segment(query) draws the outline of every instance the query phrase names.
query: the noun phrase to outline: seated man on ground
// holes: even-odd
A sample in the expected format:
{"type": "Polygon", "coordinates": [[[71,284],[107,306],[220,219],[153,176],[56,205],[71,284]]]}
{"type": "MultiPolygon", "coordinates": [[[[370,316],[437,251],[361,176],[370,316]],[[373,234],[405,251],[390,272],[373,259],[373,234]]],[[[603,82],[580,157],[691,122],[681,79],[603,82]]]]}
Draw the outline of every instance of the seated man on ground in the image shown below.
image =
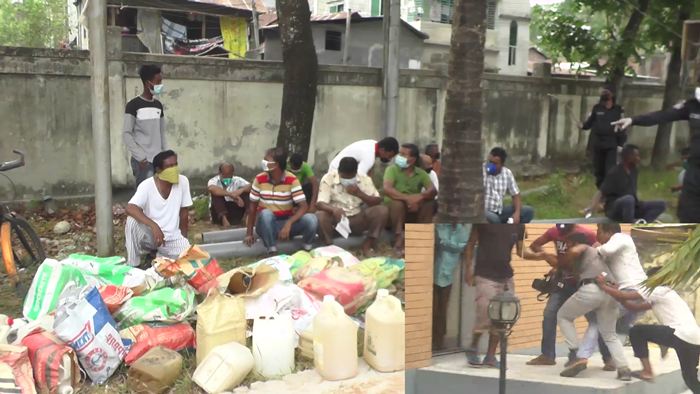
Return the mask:
{"type": "MultiPolygon", "coordinates": [[[[428,173],[431,181],[435,187],[436,191],[436,195],[434,203],[434,214],[437,214],[438,208],[438,203],[439,183],[438,175],[434,169],[434,163],[431,157],[423,153],[420,157],[421,157],[422,164],[421,168],[428,173]]],[[[425,191],[425,187],[422,191],[423,192],[425,191]]]]}
{"type": "Polygon", "coordinates": [[[513,223],[529,223],[534,217],[534,209],[529,206],[523,206],[521,200],[520,191],[511,170],[504,166],[506,161],[507,154],[504,148],[496,147],[489,153],[488,162],[483,166],[484,189],[485,211],[486,220],[490,223],[508,223],[511,218],[513,223]],[[503,200],[507,190],[512,197],[513,205],[503,207],[503,200]]]}
{"type": "Polygon", "coordinates": [[[141,265],[141,255],[145,252],[144,266],[150,266],[151,261],[158,256],[175,259],[190,246],[187,236],[188,230],[188,207],[193,206],[188,178],[179,174],[177,156],[173,151],[169,150],[158,154],[153,159],[155,175],[144,181],[139,185],[135,194],[130,200],[126,209],[128,216],[125,229],[128,265],[134,267],[141,265]]]}
{"type": "Polygon", "coordinates": [[[308,213],[316,213],[316,206],[319,190],[319,182],[310,165],[305,161],[303,159],[302,154],[294,153],[290,156],[289,163],[289,169],[297,178],[302,186],[303,191],[309,208],[308,213]]]}
{"type": "Polygon", "coordinates": [[[440,174],[441,164],[440,157],[441,159],[441,153],[438,144],[431,143],[427,146],[425,150],[425,154],[431,157],[433,164],[433,168],[434,172],[438,175],[440,174]]]}
{"type": "Polygon", "coordinates": [[[415,144],[402,144],[395,163],[386,169],[383,182],[384,204],[389,206],[391,227],[395,238],[394,248],[402,254],[404,248],[403,240],[404,223],[432,223],[434,207],[432,202],[437,194],[436,188],[432,183],[428,174],[420,168],[421,164],[419,149],[415,144]]]}
{"type": "MultiPolygon", "coordinates": [[[[672,288],[665,286],[660,286],[652,291],[632,292],[626,292],[617,288],[616,284],[609,282],[603,275],[598,275],[596,281],[599,287],[624,305],[627,309],[641,313],[651,309],[661,325],[636,325],[630,329],[629,338],[636,358],[640,359],[644,370],[631,373],[634,377],[649,382],[654,382],[654,376],[649,357],[648,342],[657,343],[661,349],[661,354],[664,359],[668,348],[674,349],[680,362],[681,373],[685,383],[693,394],[700,394],[700,384],[697,371],[700,355],[700,329],[693,313],[686,302],[672,288]]],[[[657,273],[661,267],[655,267],[646,272],[649,277],[657,273]]]]}
{"type": "Polygon", "coordinates": [[[242,177],[234,176],[235,168],[231,163],[226,162],[219,165],[219,174],[208,181],[208,190],[210,198],[209,207],[212,224],[224,226],[226,228],[235,224],[239,224],[244,216],[249,204],[249,196],[252,185],[242,177]]]}
{"type": "Polygon", "coordinates": [[[256,242],[253,233],[254,226],[257,234],[263,241],[268,253],[277,253],[277,240],[288,240],[298,235],[303,235],[303,248],[308,251],[312,249],[318,226],[318,220],[316,216],[308,213],[308,206],[299,181],[292,173],[286,171],[288,159],[286,154],[282,148],[271,148],[266,151],[262,164],[264,173],[257,175],[252,185],[247,220],[247,233],[243,243],[250,247],[256,242]]]}
{"type": "Polygon", "coordinates": [[[664,200],[640,201],[637,196],[638,168],[640,160],[638,147],[628,143],[622,150],[622,162],[611,169],[605,178],[600,188],[596,193],[590,207],[585,210],[586,214],[593,212],[602,198],[605,197],[605,213],[608,218],[614,221],[624,223],[632,223],[638,220],[643,220],[648,223],[654,222],[666,209],[666,204],[664,200]]]}
{"type": "Polygon", "coordinates": [[[376,239],[380,236],[388,221],[389,211],[387,206],[381,205],[382,199],[371,178],[357,172],[358,164],[353,157],[345,157],[340,162],[338,171],[326,174],[322,179],[318,199],[318,210],[316,214],[319,223],[318,234],[324,244],[332,245],[336,226],[344,216],[348,219],[350,228],[352,234],[360,234],[367,231],[366,238],[362,246],[362,252],[367,255],[376,239]]]}

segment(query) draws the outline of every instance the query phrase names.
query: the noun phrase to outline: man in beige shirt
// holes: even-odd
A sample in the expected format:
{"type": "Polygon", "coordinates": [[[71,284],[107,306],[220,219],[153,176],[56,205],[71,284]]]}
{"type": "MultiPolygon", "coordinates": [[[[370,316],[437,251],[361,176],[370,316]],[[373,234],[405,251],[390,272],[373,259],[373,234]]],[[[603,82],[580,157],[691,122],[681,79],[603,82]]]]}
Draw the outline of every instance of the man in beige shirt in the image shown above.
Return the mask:
{"type": "Polygon", "coordinates": [[[332,245],[335,227],[344,217],[348,218],[351,234],[358,234],[367,232],[366,238],[362,246],[363,253],[367,254],[375,241],[387,224],[389,213],[388,207],[381,204],[382,200],[370,177],[366,175],[358,173],[358,161],[352,157],[346,157],[340,160],[337,171],[330,172],[323,177],[320,184],[317,203],[318,234],[324,244],[332,245]]]}

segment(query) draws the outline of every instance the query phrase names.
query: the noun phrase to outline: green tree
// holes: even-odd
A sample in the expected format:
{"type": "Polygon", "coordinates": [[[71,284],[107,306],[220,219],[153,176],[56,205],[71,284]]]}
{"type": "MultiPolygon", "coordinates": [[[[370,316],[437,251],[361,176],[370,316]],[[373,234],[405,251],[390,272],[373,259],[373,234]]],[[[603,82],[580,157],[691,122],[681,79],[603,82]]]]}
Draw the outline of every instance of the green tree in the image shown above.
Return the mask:
{"type": "Polygon", "coordinates": [[[9,46],[38,47],[49,47],[58,48],[63,43],[67,41],[69,32],[68,28],[67,5],[66,0],[0,0],[0,45],[9,46]]]}

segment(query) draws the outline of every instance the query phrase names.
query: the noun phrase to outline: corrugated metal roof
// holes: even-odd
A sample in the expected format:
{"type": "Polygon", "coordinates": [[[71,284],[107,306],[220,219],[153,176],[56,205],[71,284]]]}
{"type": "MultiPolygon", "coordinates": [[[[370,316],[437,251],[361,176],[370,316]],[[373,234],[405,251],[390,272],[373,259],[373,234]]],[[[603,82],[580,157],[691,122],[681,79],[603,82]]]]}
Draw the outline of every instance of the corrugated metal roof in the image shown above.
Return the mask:
{"type": "MultiPolygon", "coordinates": [[[[347,16],[347,12],[337,12],[339,13],[334,13],[319,15],[315,15],[311,16],[311,22],[325,21],[346,20],[347,16]]],[[[353,12],[351,18],[361,17],[359,12],[353,12]]]]}
{"type": "Polygon", "coordinates": [[[242,9],[252,10],[252,5],[253,1],[255,1],[256,11],[261,12],[267,12],[268,10],[264,4],[262,0],[190,0],[189,1],[197,3],[216,5],[227,7],[242,9]]]}

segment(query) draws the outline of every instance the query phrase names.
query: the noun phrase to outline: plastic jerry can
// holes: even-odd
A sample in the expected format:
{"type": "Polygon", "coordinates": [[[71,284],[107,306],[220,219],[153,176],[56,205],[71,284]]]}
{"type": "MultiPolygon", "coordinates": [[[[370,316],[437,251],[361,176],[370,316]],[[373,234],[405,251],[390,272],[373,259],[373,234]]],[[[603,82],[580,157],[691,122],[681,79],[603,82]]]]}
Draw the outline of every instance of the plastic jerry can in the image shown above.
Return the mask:
{"type": "Polygon", "coordinates": [[[402,308],[401,301],[397,298],[390,295],[387,289],[379,289],[374,303],[366,310],[364,348],[363,357],[371,367],[380,372],[393,372],[405,369],[405,313],[402,308]]]}
{"type": "Polygon", "coordinates": [[[217,394],[226,391],[231,390],[240,384],[253,369],[255,362],[251,351],[245,346],[237,342],[232,342],[227,344],[217,346],[204,358],[195,371],[193,375],[193,380],[196,383],[209,394],[217,394]]]}
{"type": "Polygon", "coordinates": [[[132,393],[145,394],[161,394],[167,391],[175,382],[179,377],[182,371],[183,361],[182,356],[178,353],[170,349],[160,346],[153,348],[133,363],[128,370],[127,379],[127,386],[132,393]]]}
{"type": "Polygon", "coordinates": [[[13,319],[8,317],[5,315],[0,315],[0,344],[8,344],[8,336],[11,330],[11,326],[13,325],[13,319]]]}
{"type": "Polygon", "coordinates": [[[317,370],[324,379],[331,381],[345,380],[355,377],[358,373],[357,333],[358,327],[345,313],[343,306],[336,302],[332,295],[326,295],[319,313],[313,319],[313,334],[314,362],[317,370]]]}
{"type": "Polygon", "coordinates": [[[313,347],[313,322],[307,329],[303,331],[299,338],[299,342],[300,356],[308,360],[314,360],[313,347]]]}
{"type": "Polygon", "coordinates": [[[252,351],[255,363],[255,372],[261,376],[270,379],[278,378],[292,373],[295,366],[295,333],[292,319],[290,314],[272,314],[274,315],[261,316],[254,319],[253,331],[252,351]]]}

